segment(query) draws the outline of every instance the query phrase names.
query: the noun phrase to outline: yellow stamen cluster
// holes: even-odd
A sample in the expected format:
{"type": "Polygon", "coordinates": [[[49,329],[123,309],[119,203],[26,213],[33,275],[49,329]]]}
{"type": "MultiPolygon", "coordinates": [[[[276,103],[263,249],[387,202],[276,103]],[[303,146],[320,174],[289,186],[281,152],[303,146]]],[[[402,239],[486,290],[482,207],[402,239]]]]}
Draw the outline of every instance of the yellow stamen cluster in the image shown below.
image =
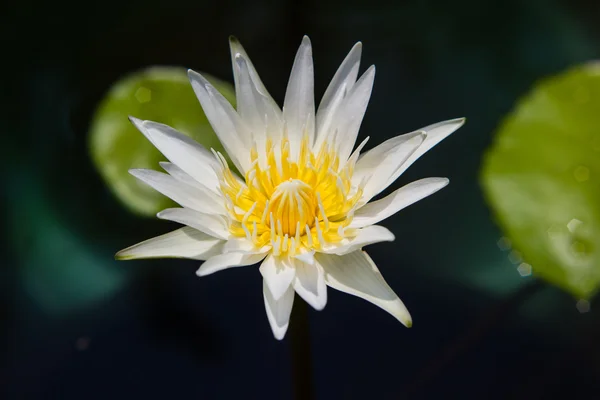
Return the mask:
{"type": "Polygon", "coordinates": [[[274,255],[286,254],[293,256],[305,250],[318,250],[330,243],[335,243],[352,234],[347,228],[352,219],[354,209],[362,194],[362,188],[352,188],[351,181],[354,162],[348,162],[341,169],[338,154],[325,143],[316,155],[310,149],[308,137],[302,141],[296,161],[292,161],[290,155],[290,142],[285,138],[274,143],[267,139],[263,155],[259,153],[255,146],[251,151],[251,167],[246,173],[244,183],[232,173],[222,155],[218,154],[222,164],[221,179],[221,187],[230,217],[230,230],[233,235],[251,240],[258,249],[270,244],[274,255]]]}

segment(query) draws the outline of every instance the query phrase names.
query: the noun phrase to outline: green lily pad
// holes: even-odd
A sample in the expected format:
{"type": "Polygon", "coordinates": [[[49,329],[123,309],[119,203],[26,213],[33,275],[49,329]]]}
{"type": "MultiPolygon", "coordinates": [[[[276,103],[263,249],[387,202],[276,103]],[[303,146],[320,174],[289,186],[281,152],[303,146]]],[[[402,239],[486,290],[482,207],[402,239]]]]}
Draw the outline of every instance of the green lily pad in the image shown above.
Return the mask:
{"type": "MultiPolygon", "coordinates": [[[[173,206],[172,201],[134,178],[127,171],[132,168],[160,169],[158,162],[166,159],[130,122],[127,116],[164,123],[193,138],[207,148],[212,148],[225,154],[223,147],[211,127],[197,99],[189,82],[186,69],[179,67],[150,67],[127,76],[113,85],[101,102],[94,116],[89,133],[91,155],[94,163],[107,185],[121,202],[134,213],[144,216],[154,216],[158,211],[173,206]]],[[[203,74],[233,105],[236,99],[233,85],[203,74]]]]}
{"type": "Polygon", "coordinates": [[[558,286],[579,298],[589,298],[596,292],[600,283],[600,63],[590,63],[541,81],[521,100],[499,128],[494,143],[486,154],[481,173],[481,181],[486,197],[494,212],[498,223],[526,263],[531,265],[534,274],[558,286]]]}

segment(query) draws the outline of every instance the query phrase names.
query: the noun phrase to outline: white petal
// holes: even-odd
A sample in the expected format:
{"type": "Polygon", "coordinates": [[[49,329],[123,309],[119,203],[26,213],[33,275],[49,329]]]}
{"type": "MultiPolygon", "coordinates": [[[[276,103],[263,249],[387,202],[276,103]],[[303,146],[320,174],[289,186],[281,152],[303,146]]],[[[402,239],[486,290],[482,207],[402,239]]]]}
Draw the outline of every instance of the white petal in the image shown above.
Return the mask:
{"type": "Polygon", "coordinates": [[[370,138],[370,137],[367,136],[356,148],[350,156],[347,161],[344,168],[351,169],[349,170],[354,170],[357,161],[360,153],[370,138]]]}
{"type": "Polygon", "coordinates": [[[184,227],[168,233],[149,239],[120,251],[114,256],[118,259],[124,260],[153,258],[184,258],[200,260],[204,260],[221,252],[224,241],[215,238],[192,228],[188,227],[184,227]]]}
{"type": "MultiPolygon", "coordinates": [[[[223,201],[222,192],[219,187],[211,188],[207,187],[204,183],[198,181],[184,171],[176,165],[172,163],[163,161],[158,164],[170,175],[177,180],[187,185],[198,188],[205,192],[208,191],[207,195],[209,195],[216,201],[221,202],[223,201]]],[[[241,179],[234,173],[232,173],[236,179],[241,179]]]]}
{"type": "Polygon", "coordinates": [[[261,83],[257,84],[255,79],[260,80],[245,52],[234,53],[234,48],[239,47],[232,44],[232,58],[235,82],[236,82],[236,100],[238,113],[245,122],[250,130],[259,150],[264,149],[264,145],[267,137],[274,139],[280,139],[282,131],[282,112],[261,83]]]}
{"type": "MultiPolygon", "coordinates": [[[[395,238],[392,232],[383,226],[373,225],[359,229],[356,236],[349,239],[344,239],[341,243],[330,244],[321,249],[320,252],[330,254],[343,255],[354,251],[359,250],[363,247],[368,245],[385,241],[393,241],[395,238]]],[[[351,224],[350,227],[354,227],[351,224]]]]}
{"type": "MultiPolygon", "coordinates": [[[[415,150],[412,146],[408,146],[405,144],[416,136],[422,136],[426,135],[422,130],[409,133],[394,137],[361,154],[356,162],[354,172],[352,178],[352,184],[357,185],[365,178],[370,177],[381,163],[392,154],[397,153],[400,158],[405,159],[415,150]],[[405,150],[405,154],[399,154],[400,147],[405,150]]],[[[425,140],[424,136],[423,141],[425,140]]]]}
{"type": "Polygon", "coordinates": [[[295,264],[296,272],[296,276],[293,281],[293,286],[296,292],[309,304],[316,310],[322,310],[325,306],[327,302],[327,289],[324,278],[324,273],[321,266],[317,264],[313,265],[296,260],[295,264]]]}
{"type": "Polygon", "coordinates": [[[207,189],[203,190],[196,186],[190,186],[181,182],[169,175],[157,171],[145,169],[133,169],[128,171],[135,177],[176,202],[182,206],[206,213],[225,214],[224,200],[216,200],[214,194],[207,189]]]}
{"type": "Polygon", "coordinates": [[[287,330],[292,309],[295,293],[293,287],[290,286],[282,296],[277,301],[272,295],[266,282],[263,280],[263,293],[265,306],[268,320],[272,329],[275,339],[282,340],[287,330]]]}
{"type": "Polygon", "coordinates": [[[337,143],[338,155],[341,161],[345,162],[351,153],[356,141],[361,124],[371,95],[375,74],[375,67],[371,66],[361,77],[355,84],[344,100],[334,118],[334,125],[337,130],[337,143]]]}
{"type": "Polygon", "coordinates": [[[165,157],[195,179],[203,184],[212,190],[216,190],[219,186],[219,180],[215,172],[216,168],[220,168],[219,164],[211,152],[187,136],[166,125],[150,121],[144,121],[131,117],[129,118],[132,122],[165,157]]]}
{"type": "Polygon", "coordinates": [[[371,258],[364,251],[356,251],[342,256],[323,254],[316,254],[317,262],[324,268],[326,284],[335,289],[364,299],[381,308],[391,314],[407,327],[412,325],[410,314],[402,302],[385,281],[371,258]]]}
{"type": "Polygon", "coordinates": [[[368,160],[371,168],[361,165],[361,159],[358,160],[352,180],[367,178],[367,182],[364,187],[360,205],[367,203],[370,199],[378,194],[386,188],[389,177],[414,153],[425,140],[425,134],[422,132],[416,132],[404,135],[396,141],[392,147],[389,147],[387,152],[382,152],[381,158],[377,160],[368,160]]]}
{"type": "Polygon", "coordinates": [[[421,156],[445,138],[458,129],[464,124],[466,118],[459,118],[457,119],[449,120],[430,125],[419,130],[426,132],[426,138],[424,142],[402,165],[394,174],[389,177],[386,187],[392,183],[409,167],[421,156]]]}
{"type": "Polygon", "coordinates": [[[352,88],[357,78],[359,68],[362,49],[362,44],[359,42],[355,44],[338,69],[325,92],[318,109],[316,117],[317,125],[317,136],[315,142],[315,151],[318,151],[330,128],[334,116],[341,101],[352,88]]]}
{"type": "Polygon", "coordinates": [[[379,222],[385,219],[406,207],[436,192],[447,185],[450,181],[446,178],[426,178],[408,184],[379,200],[371,202],[360,208],[355,212],[354,217],[350,225],[351,228],[357,228],[374,224],[379,222]]]}
{"type": "MultiPolygon", "coordinates": [[[[174,164],[169,162],[159,162],[159,165],[170,175],[177,180],[184,184],[200,189],[205,195],[210,197],[216,203],[220,204],[224,207],[223,193],[219,187],[211,189],[201,182],[199,182],[174,164]]],[[[236,179],[240,179],[236,174],[232,172],[232,174],[236,179]]]]}
{"type": "Polygon", "coordinates": [[[270,97],[270,96],[266,88],[262,82],[256,70],[247,54],[237,38],[230,36],[229,40],[230,42],[230,50],[232,61],[232,65],[234,72],[234,80],[236,87],[236,100],[239,107],[239,95],[237,91],[237,88],[240,77],[239,72],[235,67],[235,59],[237,54],[240,54],[245,59],[247,63],[250,76],[256,88],[262,95],[270,97]]]}
{"type": "Polygon", "coordinates": [[[240,172],[245,173],[250,165],[250,153],[248,150],[251,146],[251,138],[247,128],[237,113],[226,99],[200,74],[192,70],[188,70],[188,75],[193,88],[210,123],[230,158],[240,172]]]}
{"type": "Polygon", "coordinates": [[[229,253],[216,255],[206,260],[195,273],[199,276],[204,276],[229,268],[253,265],[261,261],[265,257],[265,253],[249,254],[239,252],[235,253],[229,253]]]}
{"type": "Polygon", "coordinates": [[[263,253],[270,250],[271,246],[265,246],[261,248],[256,248],[253,242],[245,237],[235,237],[228,240],[223,247],[223,253],[232,252],[255,253],[263,253]]]}
{"type": "Polygon", "coordinates": [[[391,172],[381,184],[378,193],[386,188],[392,183],[415,161],[427,151],[464,124],[465,119],[461,118],[445,121],[431,125],[414,132],[397,136],[386,141],[361,155],[356,165],[352,180],[353,185],[357,185],[366,177],[370,177],[381,162],[391,154],[396,151],[409,139],[418,134],[425,134],[423,143],[416,149],[404,148],[408,151],[413,152],[406,158],[399,154],[397,157],[404,161],[398,167],[391,172]]]}
{"type": "MultiPolygon", "coordinates": [[[[202,187],[206,187],[174,164],[169,162],[162,161],[158,163],[167,173],[177,180],[190,186],[196,186],[201,185],[202,187]]],[[[215,194],[217,191],[215,189],[215,194]]]]}
{"type": "Polygon", "coordinates": [[[287,132],[290,143],[290,157],[294,162],[297,158],[301,142],[305,135],[308,135],[310,145],[312,146],[314,139],[315,112],[314,97],[314,76],[311,44],[308,36],[304,37],[295,58],[287,88],[284,103],[283,112],[284,118],[287,128],[287,132]]]}
{"type": "Polygon", "coordinates": [[[271,254],[264,260],[259,269],[265,281],[269,288],[273,298],[277,300],[281,298],[291,284],[295,276],[295,272],[294,261],[286,257],[278,257],[271,254]]]}
{"type": "Polygon", "coordinates": [[[186,208],[169,208],[158,213],[156,217],[163,219],[168,220],[186,225],[212,236],[221,239],[228,239],[231,235],[228,229],[226,222],[222,216],[218,215],[204,213],[186,208]]]}
{"type": "Polygon", "coordinates": [[[298,254],[294,256],[294,258],[301,261],[302,262],[312,265],[315,263],[314,257],[315,251],[313,250],[307,250],[305,249],[298,254]]]}

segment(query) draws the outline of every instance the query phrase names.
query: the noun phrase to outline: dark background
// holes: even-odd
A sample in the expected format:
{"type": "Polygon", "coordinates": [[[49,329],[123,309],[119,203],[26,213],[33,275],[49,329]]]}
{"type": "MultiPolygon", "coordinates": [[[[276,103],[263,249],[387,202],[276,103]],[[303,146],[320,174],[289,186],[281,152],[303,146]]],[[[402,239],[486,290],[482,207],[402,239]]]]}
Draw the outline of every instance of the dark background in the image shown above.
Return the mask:
{"type": "Polygon", "coordinates": [[[234,33],[244,45],[272,95],[281,103],[295,52],[304,33],[313,40],[317,99],[351,46],[360,39],[364,45],[362,70],[372,63],[378,67],[375,87],[359,139],[371,135],[370,147],[392,136],[445,119],[466,116],[467,124],[414,164],[393,187],[426,176],[449,176],[451,184],[436,195],[406,209],[384,223],[396,234],[397,242],[370,246],[370,254],[413,315],[414,327],[408,330],[388,315],[365,301],[331,290],[325,311],[309,313],[316,398],[326,399],[463,398],[595,398],[600,388],[600,318],[593,304],[588,313],[579,313],[576,299],[532,277],[522,277],[497,242],[501,237],[477,183],[482,155],[500,121],[537,80],[600,55],[600,3],[593,1],[484,1],[472,0],[389,2],[327,1],[171,2],[110,0],[96,3],[12,2],[0,6],[2,138],[3,267],[0,271],[1,320],[0,399],[201,398],[290,398],[292,384],[288,338],[281,343],[273,339],[264,311],[260,276],[254,268],[241,268],[200,279],[195,276],[198,261],[158,260],[119,263],[112,260],[116,250],[173,228],[167,222],[133,216],[113,197],[90,162],[86,133],[95,108],[112,83],[128,73],[149,65],[182,65],[232,81],[227,37],[234,33]]]}

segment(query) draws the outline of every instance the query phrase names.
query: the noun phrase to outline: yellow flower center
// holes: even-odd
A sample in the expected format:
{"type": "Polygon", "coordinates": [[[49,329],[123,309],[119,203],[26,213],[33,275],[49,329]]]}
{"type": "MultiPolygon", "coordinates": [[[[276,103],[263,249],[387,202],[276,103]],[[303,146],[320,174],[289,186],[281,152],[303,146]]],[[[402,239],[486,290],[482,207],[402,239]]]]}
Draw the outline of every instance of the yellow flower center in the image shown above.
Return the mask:
{"type": "Polygon", "coordinates": [[[346,163],[341,169],[338,154],[325,143],[317,154],[312,153],[307,137],[301,143],[297,161],[291,161],[289,140],[284,139],[274,144],[268,139],[263,155],[259,153],[255,146],[251,151],[251,167],[246,173],[244,182],[237,178],[229,169],[223,157],[219,155],[223,167],[220,179],[220,186],[226,200],[226,206],[230,216],[230,230],[233,235],[247,238],[258,248],[270,245],[275,255],[286,254],[294,256],[304,250],[318,250],[330,243],[335,243],[352,234],[347,228],[352,220],[353,210],[362,194],[362,188],[352,188],[351,179],[354,165],[353,161],[346,163]]]}

